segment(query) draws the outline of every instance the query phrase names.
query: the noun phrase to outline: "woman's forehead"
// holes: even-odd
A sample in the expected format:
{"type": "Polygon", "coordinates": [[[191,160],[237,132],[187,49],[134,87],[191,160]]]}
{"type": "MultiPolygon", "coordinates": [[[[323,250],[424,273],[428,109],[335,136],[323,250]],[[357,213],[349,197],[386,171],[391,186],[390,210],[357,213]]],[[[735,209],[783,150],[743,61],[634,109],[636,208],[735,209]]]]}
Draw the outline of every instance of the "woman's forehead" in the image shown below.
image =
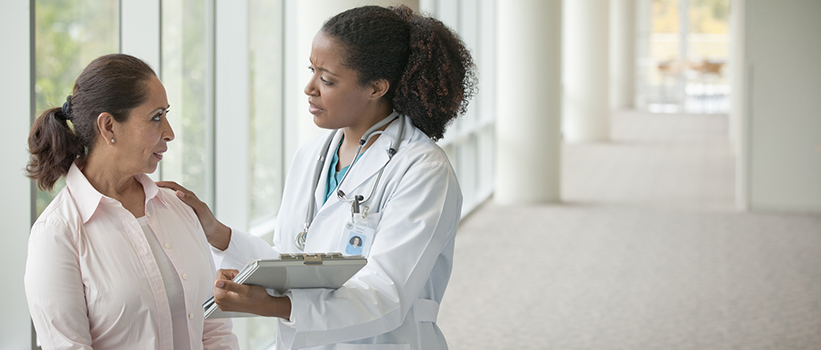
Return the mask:
{"type": "Polygon", "coordinates": [[[322,68],[333,74],[338,74],[333,70],[337,71],[345,67],[342,64],[343,52],[342,45],[337,41],[322,31],[321,31],[316,34],[313,40],[310,59],[312,64],[318,68],[322,68]]]}

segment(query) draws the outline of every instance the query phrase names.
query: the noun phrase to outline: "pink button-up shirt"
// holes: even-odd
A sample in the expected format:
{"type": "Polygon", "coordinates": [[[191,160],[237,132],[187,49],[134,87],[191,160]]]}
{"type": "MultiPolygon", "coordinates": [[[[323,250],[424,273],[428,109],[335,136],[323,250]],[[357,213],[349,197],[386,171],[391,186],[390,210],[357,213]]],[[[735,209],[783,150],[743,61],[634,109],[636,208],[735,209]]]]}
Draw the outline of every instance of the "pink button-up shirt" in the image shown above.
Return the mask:
{"type": "MultiPolygon", "coordinates": [[[[66,177],[66,185],[40,216],[31,229],[25,277],[25,288],[32,320],[44,349],[173,349],[172,318],[165,287],[154,256],[137,219],[116,200],[100,194],[88,181],[76,165],[72,165],[66,177]]],[[[208,244],[195,213],[169,190],[158,188],[148,176],[140,175],[135,178],[141,183],[145,192],[145,211],[148,222],[175,268],[182,283],[188,324],[187,332],[192,349],[238,349],[238,344],[229,320],[203,320],[202,303],[210,297],[215,271],[208,244]]]]}

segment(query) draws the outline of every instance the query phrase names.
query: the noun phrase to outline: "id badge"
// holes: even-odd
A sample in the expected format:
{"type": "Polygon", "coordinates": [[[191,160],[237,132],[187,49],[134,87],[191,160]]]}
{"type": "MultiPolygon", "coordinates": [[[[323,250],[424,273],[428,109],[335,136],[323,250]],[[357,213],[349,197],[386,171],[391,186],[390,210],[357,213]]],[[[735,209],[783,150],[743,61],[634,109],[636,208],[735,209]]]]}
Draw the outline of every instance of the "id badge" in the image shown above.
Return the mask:
{"type": "Polygon", "coordinates": [[[347,255],[362,255],[366,257],[369,256],[370,247],[372,246],[375,235],[375,229],[370,227],[367,220],[363,218],[360,214],[356,214],[352,217],[347,218],[344,228],[343,236],[343,249],[340,249],[347,255]]]}

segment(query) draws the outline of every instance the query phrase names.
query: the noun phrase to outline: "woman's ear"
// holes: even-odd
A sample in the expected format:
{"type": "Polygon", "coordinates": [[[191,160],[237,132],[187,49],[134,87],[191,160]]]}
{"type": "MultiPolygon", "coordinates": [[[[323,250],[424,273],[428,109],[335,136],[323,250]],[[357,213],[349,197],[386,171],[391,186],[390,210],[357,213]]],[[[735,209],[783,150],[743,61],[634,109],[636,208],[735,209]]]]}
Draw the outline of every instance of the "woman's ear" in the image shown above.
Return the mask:
{"type": "Polygon", "coordinates": [[[380,79],[371,83],[372,92],[370,96],[372,100],[377,100],[383,97],[388,91],[390,87],[390,83],[385,79],[380,79]]]}
{"type": "Polygon", "coordinates": [[[104,112],[97,116],[97,126],[100,134],[105,144],[112,144],[116,142],[115,124],[116,122],[113,116],[110,113],[104,112]]]}

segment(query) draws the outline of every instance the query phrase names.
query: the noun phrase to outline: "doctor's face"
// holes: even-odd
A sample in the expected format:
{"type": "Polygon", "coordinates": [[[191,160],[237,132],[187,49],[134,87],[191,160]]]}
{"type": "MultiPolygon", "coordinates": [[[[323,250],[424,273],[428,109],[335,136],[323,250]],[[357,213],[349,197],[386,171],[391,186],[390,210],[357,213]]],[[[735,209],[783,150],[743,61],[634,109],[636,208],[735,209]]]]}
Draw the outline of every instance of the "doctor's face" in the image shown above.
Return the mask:
{"type": "Polygon", "coordinates": [[[343,47],[333,38],[321,31],[314,37],[310,59],[312,76],[304,90],[309,102],[309,111],[313,116],[315,124],[321,128],[336,129],[350,127],[356,127],[360,124],[368,122],[363,117],[368,106],[370,93],[368,89],[359,84],[357,72],[343,65],[345,54],[343,47]]]}

